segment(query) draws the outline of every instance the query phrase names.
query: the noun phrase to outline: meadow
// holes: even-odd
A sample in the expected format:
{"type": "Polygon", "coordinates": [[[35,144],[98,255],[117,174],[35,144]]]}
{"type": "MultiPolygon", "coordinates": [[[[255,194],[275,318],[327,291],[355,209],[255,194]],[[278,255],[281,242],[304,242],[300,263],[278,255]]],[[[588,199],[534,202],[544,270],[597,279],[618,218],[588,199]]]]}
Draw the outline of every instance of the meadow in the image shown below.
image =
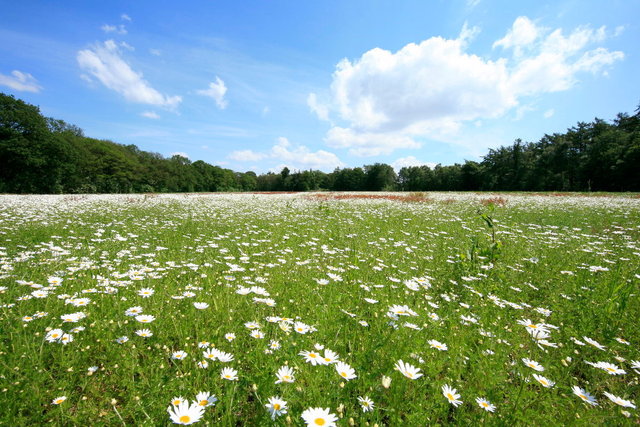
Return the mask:
{"type": "Polygon", "coordinates": [[[174,423],[212,425],[404,425],[630,425],[638,423],[640,359],[640,198],[634,195],[430,193],[303,193],[279,194],[0,196],[0,425],[168,425],[174,423]]]}

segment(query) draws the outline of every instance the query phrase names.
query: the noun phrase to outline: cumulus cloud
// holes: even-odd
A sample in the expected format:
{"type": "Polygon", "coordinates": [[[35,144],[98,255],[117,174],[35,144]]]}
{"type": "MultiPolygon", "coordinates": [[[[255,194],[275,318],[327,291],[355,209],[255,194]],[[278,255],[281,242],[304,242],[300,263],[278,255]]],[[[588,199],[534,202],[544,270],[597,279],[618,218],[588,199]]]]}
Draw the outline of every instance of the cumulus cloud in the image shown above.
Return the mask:
{"type": "Polygon", "coordinates": [[[216,76],[216,82],[209,83],[209,88],[202,90],[198,90],[197,93],[201,95],[210,97],[210,98],[214,99],[217,105],[221,109],[225,109],[229,103],[224,98],[227,91],[227,88],[223,80],[216,76]]]}
{"type": "Polygon", "coordinates": [[[316,114],[318,118],[325,121],[329,121],[329,110],[327,105],[320,104],[317,99],[317,95],[314,93],[310,93],[307,99],[307,104],[312,112],[316,114]]]}
{"type": "MultiPolygon", "coordinates": [[[[602,43],[608,37],[604,27],[595,30],[588,27],[579,27],[565,35],[561,29],[551,30],[540,26],[524,16],[516,19],[504,37],[496,41],[493,45],[497,58],[489,59],[467,52],[469,43],[478,32],[477,28],[464,25],[458,39],[433,37],[417,44],[411,42],[395,53],[378,48],[371,49],[355,60],[344,59],[337,64],[331,87],[331,100],[326,114],[335,113],[343,123],[331,127],[324,141],[331,147],[348,149],[352,155],[369,156],[389,153],[400,148],[418,148],[422,138],[445,139],[459,131],[464,123],[500,117],[508,112],[518,108],[525,97],[567,90],[576,84],[578,74],[586,72],[597,74],[625,56],[622,52],[609,50],[601,46],[591,48],[593,44],[602,43]]],[[[314,94],[309,94],[308,104],[314,112],[319,105],[314,94]]]]}
{"type": "Polygon", "coordinates": [[[143,77],[142,73],[134,71],[131,67],[123,58],[117,44],[112,39],[105,42],[78,52],[77,59],[79,66],[86,72],[98,80],[106,87],[124,96],[128,101],[170,108],[175,108],[183,99],[179,96],[170,96],[164,95],[152,87],[143,77]]]}
{"type": "Polygon", "coordinates": [[[227,157],[230,159],[243,162],[251,162],[269,159],[276,160],[282,163],[277,168],[279,170],[286,166],[294,170],[314,169],[328,171],[335,169],[337,167],[343,167],[344,163],[333,153],[327,151],[321,150],[313,152],[307,147],[303,145],[296,145],[289,142],[287,138],[280,137],[274,145],[266,152],[258,152],[251,150],[234,151],[227,157]]]}
{"type": "Polygon", "coordinates": [[[431,167],[429,168],[434,168],[436,165],[436,163],[430,162],[424,162],[419,160],[414,156],[409,156],[405,157],[399,158],[390,164],[397,172],[404,167],[421,166],[425,165],[431,167]]]}
{"type": "Polygon", "coordinates": [[[13,70],[10,75],[5,75],[0,72],[0,85],[6,86],[14,90],[18,91],[35,92],[35,93],[39,92],[42,88],[37,81],[31,74],[22,72],[17,70],[13,70]]]}

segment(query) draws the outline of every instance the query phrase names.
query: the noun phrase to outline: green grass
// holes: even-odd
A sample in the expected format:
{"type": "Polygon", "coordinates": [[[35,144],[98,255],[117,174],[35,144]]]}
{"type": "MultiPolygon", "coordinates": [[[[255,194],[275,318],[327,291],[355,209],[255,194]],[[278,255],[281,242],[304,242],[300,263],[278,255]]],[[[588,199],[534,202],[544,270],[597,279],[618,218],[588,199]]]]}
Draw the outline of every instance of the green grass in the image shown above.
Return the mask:
{"type": "Polygon", "coordinates": [[[640,199],[627,197],[563,197],[503,195],[506,204],[492,211],[480,201],[496,195],[460,194],[427,194],[424,202],[319,199],[302,195],[265,196],[241,195],[81,198],[3,197],[0,201],[1,280],[0,307],[0,425],[78,425],[90,422],[99,425],[169,425],[167,409],[174,395],[193,400],[200,390],[215,393],[219,402],[207,408],[200,424],[243,425],[302,425],[301,412],[310,407],[329,408],[342,425],[393,425],[478,424],[501,425],[634,424],[640,420],[636,410],[615,405],[603,393],[608,392],[637,404],[640,390],[632,361],[639,361],[640,199]],[[334,351],[356,371],[357,379],[344,381],[333,366],[311,366],[299,353],[318,344],[334,351]],[[552,324],[549,340],[558,347],[538,346],[518,320],[552,324]],[[202,358],[201,340],[235,356],[232,362],[211,361],[205,370],[196,365],[202,358]],[[267,321],[268,316],[295,319],[315,328],[310,333],[285,332],[280,324],[267,321]],[[288,402],[288,413],[272,422],[264,404],[276,394],[288,402]],[[67,344],[46,342],[47,330],[62,328],[65,333],[78,326],[85,327],[67,344]],[[43,298],[20,299],[36,290],[24,281],[47,287],[51,275],[64,279],[43,298]],[[266,296],[236,293],[239,286],[265,288],[276,307],[252,301],[266,296]],[[412,381],[393,368],[399,359],[421,369],[422,377],[412,381]],[[146,326],[124,312],[137,305],[157,319],[146,326]],[[596,397],[599,405],[591,408],[572,393],[571,386],[580,386],[596,397]],[[295,367],[295,382],[275,384],[277,370],[284,365],[295,367]],[[627,372],[623,375],[611,375],[584,362],[612,362],[627,372]],[[457,389],[463,404],[454,408],[441,393],[445,383],[457,389]],[[391,319],[386,313],[394,305],[406,305],[418,315],[391,319]],[[76,323],[63,323],[59,316],[81,311],[88,316],[76,323]],[[258,321],[265,338],[252,338],[245,322],[258,321]],[[482,396],[497,406],[494,414],[482,410],[474,400],[482,396]],[[356,398],[369,395],[376,407],[364,414],[356,398]],[[64,302],[73,296],[91,298],[88,306],[78,308],[64,302]],[[238,370],[238,381],[220,379],[223,366],[238,370]],[[531,376],[536,372],[557,383],[545,389],[531,376]],[[546,369],[539,373],[524,365],[522,358],[534,359],[546,369]],[[430,348],[429,339],[447,344],[447,352],[430,348]],[[189,353],[185,361],[170,358],[178,349],[189,353]],[[417,290],[410,289],[404,281],[423,278],[417,290]],[[143,339],[134,332],[148,327],[154,336],[143,339]],[[492,218],[496,237],[480,215],[484,213],[492,218]],[[149,299],[137,295],[143,287],[156,291],[149,299]],[[47,315],[25,323],[21,318],[45,311],[47,315]],[[585,342],[585,335],[606,347],[603,351],[585,342]],[[271,340],[278,340],[281,349],[266,353],[271,340]],[[58,395],[68,397],[61,405],[50,404],[58,395]],[[208,302],[208,309],[197,310],[193,302],[208,302]],[[383,375],[392,379],[389,389],[382,385],[383,375]],[[130,339],[122,345],[114,341],[123,335],[130,339]],[[175,300],[187,290],[196,295],[175,300]],[[224,338],[227,332],[237,335],[232,342],[224,338]],[[420,330],[403,326],[408,321],[420,330]]]}

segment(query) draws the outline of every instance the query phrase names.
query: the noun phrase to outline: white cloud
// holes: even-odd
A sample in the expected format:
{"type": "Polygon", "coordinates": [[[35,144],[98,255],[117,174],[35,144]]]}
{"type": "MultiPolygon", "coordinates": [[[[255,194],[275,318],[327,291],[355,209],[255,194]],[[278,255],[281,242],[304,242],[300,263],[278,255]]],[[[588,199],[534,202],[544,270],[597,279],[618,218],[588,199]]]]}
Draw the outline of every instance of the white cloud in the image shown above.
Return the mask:
{"type": "Polygon", "coordinates": [[[317,95],[314,93],[309,93],[307,100],[307,104],[312,112],[316,114],[318,118],[324,121],[329,121],[329,110],[327,105],[318,103],[317,99],[317,95]]]}
{"type": "Polygon", "coordinates": [[[106,87],[124,96],[128,101],[170,108],[175,108],[183,99],[179,96],[165,96],[149,85],[141,73],[134,71],[122,57],[117,44],[112,39],[100,44],[96,44],[91,48],[79,51],[77,55],[78,64],[82,69],[98,80],[106,87]]]}
{"type": "Polygon", "coordinates": [[[327,151],[321,150],[313,152],[307,147],[303,145],[295,145],[289,142],[287,138],[280,137],[268,152],[258,152],[251,150],[234,151],[227,157],[230,159],[243,162],[253,162],[263,160],[277,160],[281,164],[275,167],[280,170],[285,166],[293,170],[304,170],[309,169],[329,171],[345,165],[335,154],[327,151]]]}
{"type": "Polygon", "coordinates": [[[216,76],[216,82],[209,83],[208,89],[202,90],[197,91],[198,94],[210,97],[214,99],[217,105],[221,109],[225,109],[229,103],[224,99],[227,89],[223,80],[216,76]]]}
{"type": "Polygon", "coordinates": [[[158,114],[152,111],[146,111],[142,113],[141,112],[141,116],[152,119],[159,119],[160,117],[158,114]]]}
{"type": "Polygon", "coordinates": [[[550,109],[546,111],[545,110],[544,115],[543,113],[544,118],[548,118],[552,117],[555,113],[555,111],[554,109],[550,109]]]}
{"type": "Polygon", "coordinates": [[[132,20],[128,15],[123,13],[122,15],[121,13],[121,18],[122,20],[131,22],[132,20]]]}
{"type": "Polygon", "coordinates": [[[158,49],[152,49],[154,48],[148,50],[151,55],[157,56],[161,56],[162,52],[158,49]]]}
{"type": "MultiPolygon", "coordinates": [[[[352,155],[370,156],[389,153],[399,148],[418,148],[423,138],[450,140],[461,128],[464,123],[500,117],[514,109],[525,111],[521,106],[526,97],[567,90],[576,85],[578,74],[586,72],[597,74],[624,57],[622,52],[609,50],[602,46],[590,47],[607,39],[605,28],[579,27],[566,35],[560,29],[552,31],[538,25],[524,16],[516,19],[506,35],[493,44],[500,48],[495,59],[487,59],[468,52],[468,44],[479,31],[476,27],[469,28],[466,23],[457,39],[433,37],[417,44],[410,43],[395,53],[378,48],[371,49],[355,60],[344,59],[337,64],[331,87],[331,99],[326,114],[335,113],[344,123],[330,127],[325,140],[330,147],[349,149],[352,155]]],[[[323,110],[319,115],[316,94],[310,94],[308,100],[309,107],[320,116],[326,116],[323,110]]]]}
{"type": "Polygon", "coordinates": [[[127,31],[124,25],[121,25],[123,24],[117,26],[113,25],[104,24],[101,28],[105,33],[113,33],[121,35],[127,34],[127,31]]]}
{"type": "Polygon", "coordinates": [[[421,166],[426,165],[433,169],[436,165],[436,163],[430,162],[424,162],[419,160],[413,156],[406,156],[408,157],[399,158],[390,164],[397,172],[404,167],[421,166]]]}
{"type": "Polygon", "coordinates": [[[0,85],[7,86],[14,90],[18,91],[35,92],[35,93],[39,92],[42,88],[37,82],[37,81],[31,74],[22,72],[17,70],[13,70],[10,75],[5,75],[0,72],[0,85]]]}

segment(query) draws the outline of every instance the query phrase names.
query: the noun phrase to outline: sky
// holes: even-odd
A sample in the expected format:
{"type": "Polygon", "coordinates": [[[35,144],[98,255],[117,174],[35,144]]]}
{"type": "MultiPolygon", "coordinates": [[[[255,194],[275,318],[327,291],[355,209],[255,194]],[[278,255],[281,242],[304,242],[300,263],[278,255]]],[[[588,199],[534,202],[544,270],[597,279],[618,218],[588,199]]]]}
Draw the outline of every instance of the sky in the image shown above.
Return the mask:
{"type": "Polygon", "coordinates": [[[278,172],[285,166],[292,170],[324,170],[386,162],[398,169],[404,166],[462,163],[466,160],[480,161],[490,148],[509,145],[517,138],[531,142],[595,118],[611,120],[620,112],[633,113],[640,103],[640,0],[577,1],[401,0],[250,1],[202,0],[170,1],[0,0],[0,91],[40,107],[43,114],[81,127],[87,136],[128,144],[169,157],[176,154],[239,171],[278,172]]]}

